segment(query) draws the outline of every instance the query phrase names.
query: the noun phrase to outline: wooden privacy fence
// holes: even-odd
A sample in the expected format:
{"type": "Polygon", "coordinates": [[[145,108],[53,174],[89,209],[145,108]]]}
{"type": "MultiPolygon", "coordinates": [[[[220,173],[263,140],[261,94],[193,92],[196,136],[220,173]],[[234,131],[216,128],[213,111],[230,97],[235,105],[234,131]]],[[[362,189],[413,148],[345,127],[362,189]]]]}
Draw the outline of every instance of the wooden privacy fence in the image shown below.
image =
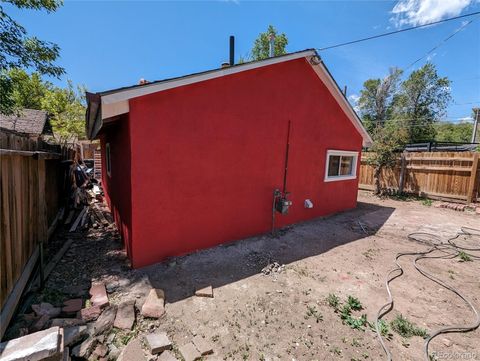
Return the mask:
{"type": "Polygon", "coordinates": [[[30,138],[1,130],[0,135],[0,246],[0,339],[3,334],[13,313],[16,304],[41,253],[40,245],[48,240],[49,228],[54,222],[60,206],[60,198],[62,183],[62,176],[59,164],[61,158],[71,154],[66,154],[66,150],[58,146],[50,145],[40,140],[30,138]]]}
{"type": "MultiPolygon", "coordinates": [[[[381,188],[390,190],[415,194],[423,197],[465,202],[470,203],[480,200],[479,194],[480,188],[479,152],[425,152],[411,153],[405,152],[400,155],[396,165],[392,168],[382,169],[380,180],[381,188]]],[[[368,164],[369,153],[364,153],[361,160],[359,180],[359,189],[374,190],[374,167],[368,164]]]]}

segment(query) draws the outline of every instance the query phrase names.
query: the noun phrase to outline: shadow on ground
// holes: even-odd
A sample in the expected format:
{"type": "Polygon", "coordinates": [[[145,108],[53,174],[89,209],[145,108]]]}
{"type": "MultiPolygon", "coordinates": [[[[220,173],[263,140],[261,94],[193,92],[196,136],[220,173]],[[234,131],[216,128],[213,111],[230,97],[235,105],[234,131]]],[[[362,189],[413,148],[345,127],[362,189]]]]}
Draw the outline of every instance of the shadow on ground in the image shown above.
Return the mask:
{"type": "Polygon", "coordinates": [[[47,262],[68,239],[73,239],[73,244],[53,270],[43,290],[33,290],[25,295],[19,305],[17,315],[13,320],[5,336],[6,340],[18,337],[22,328],[28,326],[23,314],[31,311],[30,307],[31,303],[48,302],[60,307],[66,299],[75,297],[88,298],[88,291],[92,282],[101,281],[105,283],[111,300],[116,303],[129,299],[135,299],[140,307],[151,286],[164,289],[167,303],[174,303],[192,296],[197,288],[211,285],[216,288],[260,273],[264,267],[273,262],[287,265],[296,261],[321,254],[335,247],[350,243],[376,233],[388,219],[395,209],[369,203],[359,202],[355,209],[324,218],[320,218],[293,226],[279,231],[277,237],[263,235],[242,240],[179,257],[138,270],[131,270],[118,234],[112,226],[107,229],[91,229],[70,233],[65,226],[60,227],[50,241],[47,248],[47,262]]]}
{"type": "Polygon", "coordinates": [[[331,249],[363,238],[375,234],[388,219],[395,209],[368,203],[359,202],[355,209],[347,211],[328,217],[320,218],[299,224],[279,231],[279,235],[275,238],[269,235],[258,236],[197,252],[186,256],[173,258],[166,262],[159,263],[142,269],[147,275],[152,286],[165,290],[166,302],[173,303],[192,296],[196,288],[211,285],[215,288],[246,278],[261,272],[264,267],[273,262],[287,265],[299,260],[325,253],[331,249]]]}

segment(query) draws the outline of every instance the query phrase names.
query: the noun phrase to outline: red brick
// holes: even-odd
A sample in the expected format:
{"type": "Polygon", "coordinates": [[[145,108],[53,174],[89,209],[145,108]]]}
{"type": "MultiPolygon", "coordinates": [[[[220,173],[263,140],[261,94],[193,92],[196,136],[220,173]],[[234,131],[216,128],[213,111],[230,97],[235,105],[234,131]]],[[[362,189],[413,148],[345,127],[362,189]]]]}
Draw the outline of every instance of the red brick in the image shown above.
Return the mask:
{"type": "Polygon", "coordinates": [[[68,314],[73,314],[81,310],[83,306],[83,300],[81,299],[71,299],[64,302],[64,307],[62,308],[62,312],[68,314]]]}
{"type": "Polygon", "coordinates": [[[77,317],[85,322],[89,322],[95,320],[99,317],[102,312],[101,308],[98,306],[94,306],[80,310],[78,315],[77,317]]]}
{"type": "Polygon", "coordinates": [[[98,306],[102,308],[108,306],[109,302],[105,286],[102,282],[97,284],[93,284],[89,292],[91,296],[91,302],[93,306],[98,306]]]}
{"type": "Polygon", "coordinates": [[[141,314],[146,317],[159,318],[164,315],[165,311],[164,306],[164,294],[163,290],[159,289],[151,289],[149,293],[141,310],[141,314]]]}

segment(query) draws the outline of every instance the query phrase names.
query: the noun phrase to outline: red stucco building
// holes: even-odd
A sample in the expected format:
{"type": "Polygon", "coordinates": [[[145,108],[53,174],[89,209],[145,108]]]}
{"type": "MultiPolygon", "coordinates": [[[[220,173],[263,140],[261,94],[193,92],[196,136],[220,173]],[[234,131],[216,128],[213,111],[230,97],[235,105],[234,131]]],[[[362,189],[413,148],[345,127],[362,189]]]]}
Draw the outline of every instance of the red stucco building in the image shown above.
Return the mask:
{"type": "Polygon", "coordinates": [[[123,238],[133,267],[141,267],[181,254],[271,231],[273,214],[277,227],[356,207],[359,160],[362,147],[371,141],[356,114],[314,50],[300,52],[196,74],[88,95],[87,132],[90,138],[101,138],[103,168],[102,181],[107,200],[123,238]],[[272,211],[274,189],[281,190],[275,201],[278,205],[287,190],[291,204],[286,215],[272,211]]]}

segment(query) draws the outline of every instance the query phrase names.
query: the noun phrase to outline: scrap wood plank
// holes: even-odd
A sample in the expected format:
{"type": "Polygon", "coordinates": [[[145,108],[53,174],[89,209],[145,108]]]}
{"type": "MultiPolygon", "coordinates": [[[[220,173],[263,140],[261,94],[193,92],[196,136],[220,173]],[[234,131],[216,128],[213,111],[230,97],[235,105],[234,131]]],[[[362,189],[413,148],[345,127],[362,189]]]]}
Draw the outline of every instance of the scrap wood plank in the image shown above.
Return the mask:
{"type": "Polygon", "coordinates": [[[53,234],[58,224],[59,220],[61,220],[63,216],[64,210],[64,208],[62,207],[57,214],[48,229],[47,234],[47,240],[49,240],[53,234]]]}
{"type": "Polygon", "coordinates": [[[103,213],[98,206],[99,205],[95,203],[93,206],[93,209],[95,214],[99,220],[104,226],[108,226],[110,224],[103,214],[103,213]]]}
{"type": "Polygon", "coordinates": [[[66,225],[70,224],[73,217],[75,213],[75,210],[71,210],[68,215],[66,219],[64,224],[66,225]]]}
{"type": "Polygon", "coordinates": [[[19,300],[21,296],[34,267],[38,259],[39,255],[39,247],[37,247],[26,264],[20,277],[17,281],[12,291],[9,295],[4,305],[1,310],[0,317],[0,339],[2,338],[11,319],[13,315],[19,300]]]}
{"type": "Polygon", "coordinates": [[[82,227],[84,227],[85,224],[89,213],[88,210],[87,206],[85,211],[81,220],[80,225],[82,227]]]}
{"type": "MultiPolygon", "coordinates": [[[[70,247],[72,245],[73,241],[72,239],[68,239],[61,248],[49,262],[45,267],[44,270],[44,276],[45,280],[46,280],[57,264],[70,247]]],[[[40,283],[40,278],[38,275],[32,285],[34,287],[38,286],[40,283]]]]}
{"type": "Polygon", "coordinates": [[[76,229],[78,225],[82,219],[87,210],[87,207],[84,207],[77,217],[73,224],[72,225],[69,231],[70,232],[74,232],[76,229]]]}

